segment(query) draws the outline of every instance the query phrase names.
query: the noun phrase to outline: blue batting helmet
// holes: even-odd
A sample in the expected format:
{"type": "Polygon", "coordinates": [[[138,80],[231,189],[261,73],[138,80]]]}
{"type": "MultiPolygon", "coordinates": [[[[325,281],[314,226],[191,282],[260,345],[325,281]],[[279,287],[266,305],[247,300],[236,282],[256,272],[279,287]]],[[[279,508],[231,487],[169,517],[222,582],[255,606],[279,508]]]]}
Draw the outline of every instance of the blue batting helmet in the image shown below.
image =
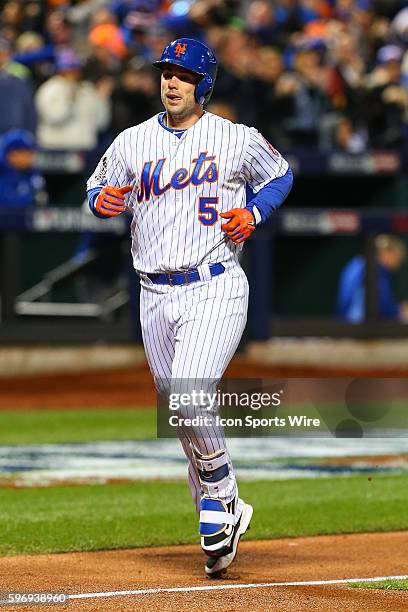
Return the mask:
{"type": "Polygon", "coordinates": [[[181,38],[173,41],[164,48],[161,58],[152,64],[157,68],[162,69],[168,64],[173,64],[184,68],[202,77],[195,90],[195,97],[198,103],[203,105],[209,101],[215,82],[217,71],[217,62],[213,52],[203,43],[197,40],[188,38],[181,38]]]}

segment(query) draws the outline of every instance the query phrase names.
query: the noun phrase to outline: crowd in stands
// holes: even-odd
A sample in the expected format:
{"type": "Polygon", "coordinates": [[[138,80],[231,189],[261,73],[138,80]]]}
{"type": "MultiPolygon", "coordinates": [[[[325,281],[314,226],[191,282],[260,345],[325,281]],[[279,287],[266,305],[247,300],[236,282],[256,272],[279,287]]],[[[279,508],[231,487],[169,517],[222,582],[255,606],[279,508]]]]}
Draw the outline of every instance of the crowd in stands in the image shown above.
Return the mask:
{"type": "MultiPolygon", "coordinates": [[[[408,106],[408,6],[401,0],[8,0],[0,8],[0,136],[15,128],[35,135],[41,148],[52,150],[78,150],[90,152],[103,146],[122,130],[142,121],[161,109],[158,72],[150,67],[168,41],[180,36],[195,37],[205,41],[214,49],[220,65],[216,88],[209,109],[233,120],[256,126],[274,144],[284,150],[303,147],[359,153],[369,149],[393,149],[402,147],[407,138],[408,106]]],[[[20,133],[19,142],[26,142],[20,133]]]]}
{"type": "MultiPolygon", "coordinates": [[[[208,110],[234,121],[256,126],[272,143],[284,152],[315,149],[357,154],[373,149],[402,150],[408,158],[408,0],[2,0],[0,9],[0,207],[23,207],[46,202],[54,197],[35,165],[35,154],[38,148],[51,151],[82,151],[86,157],[86,175],[92,172],[101,154],[120,131],[143,121],[162,109],[160,98],[160,73],[151,66],[169,41],[179,37],[200,38],[214,50],[219,63],[217,82],[208,110]]],[[[356,257],[346,272],[357,301],[342,297],[352,315],[338,311],[339,316],[361,318],[364,309],[363,292],[364,261],[356,257]]],[[[77,250],[77,257],[91,247],[109,249],[109,236],[85,234],[77,250]]],[[[111,277],[119,274],[117,269],[107,270],[105,257],[102,271],[83,299],[89,302],[111,277]]],[[[388,283],[392,268],[386,264],[381,273],[388,283]]],[[[110,260],[125,268],[117,253],[110,260]]],[[[394,314],[400,311],[392,299],[394,314]]],[[[130,282],[131,293],[135,291],[136,283],[130,282]]],[[[122,248],[117,239],[112,248],[122,248]]],[[[132,306],[132,317],[138,311],[132,306]]]]}

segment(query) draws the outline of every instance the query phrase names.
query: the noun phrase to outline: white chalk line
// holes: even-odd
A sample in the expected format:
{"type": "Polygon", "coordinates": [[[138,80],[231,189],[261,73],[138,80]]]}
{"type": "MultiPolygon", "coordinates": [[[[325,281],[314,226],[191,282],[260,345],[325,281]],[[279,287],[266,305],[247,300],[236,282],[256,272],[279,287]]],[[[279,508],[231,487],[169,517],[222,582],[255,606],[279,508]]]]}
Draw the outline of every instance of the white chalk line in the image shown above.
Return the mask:
{"type": "MultiPolygon", "coordinates": [[[[408,575],[390,576],[371,577],[340,579],[304,581],[286,582],[255,583],[239,584],[227,584],[200,586],[157,588],[118,591],[104,592],[95,592],[67,595],[67,600],[115,597],[147,595],[166,593],[176,593],[214,591],[218,591],[236,589],[250,589],[293,586],[311,586],[345,584],[364,582],[371,583],[392,580],[404,580],[408,579],[408,575]]],[[[0,600],[0,605],[10,605],[10,601],[6,600],[0,600]]]]}
{"type": "Polygon", "coordinates": [[[95,593],[88,593],[69,595],[69,600],[91,598],[129,596],[158,594],[161,593],[175,593],[228,590],[235,589],[248,589],[267,588],[285,586],[310,586],[327,585],[344,584],[364,582],[377,582],[391,580],[399,580],[408,579],[408,575],[401,576],[389,576],[354,578],[345,579],[287,582],[254,583],[242,584],[227,584],[183,587],[155,588],[95,593]]]}

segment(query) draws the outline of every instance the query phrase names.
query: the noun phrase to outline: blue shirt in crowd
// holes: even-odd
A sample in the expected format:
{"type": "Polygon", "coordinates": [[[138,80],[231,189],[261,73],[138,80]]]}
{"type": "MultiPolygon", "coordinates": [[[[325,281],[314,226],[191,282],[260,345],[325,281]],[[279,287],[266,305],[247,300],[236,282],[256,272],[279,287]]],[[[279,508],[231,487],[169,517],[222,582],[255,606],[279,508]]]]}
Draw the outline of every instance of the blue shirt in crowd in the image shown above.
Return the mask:
{"type": "Polygon", "coordinates": [[[16,128],[26,130],[34,134],[36,130],[37,119],[32,88],[29,82],[24,79],[12,75],[0,70],[0,134],[5,133],[11,129],[16,128]]]}
{"type": "MultiPolygon", "coordinates": [[[[361,256],[355,256],[343,269],[340,277],[337,301],[337,315],[342,318],[354,323],[358,323],[364,320],[365,312],[365,259],[361,256]]],[[[380,317],[387,318],[397,318],[399,314],[399,305],[396,299],[392,285],[392,272],[378,263],[378,277],[377,281],[378,285],[378,313],[380,317]]]]}
{"type": "Polygon", "coordinates": [[[31,150],[35,150],[36,146],[34,136],[25,130],[15,129],[8,132],[0,137],[0,207],[21,208],[35,204],[37,193],[44,189],[44,180],[40,172],[35,167],[22,171],[11,166],[7,158],[7,154],[12,150],[25,148],[31,150]]]}

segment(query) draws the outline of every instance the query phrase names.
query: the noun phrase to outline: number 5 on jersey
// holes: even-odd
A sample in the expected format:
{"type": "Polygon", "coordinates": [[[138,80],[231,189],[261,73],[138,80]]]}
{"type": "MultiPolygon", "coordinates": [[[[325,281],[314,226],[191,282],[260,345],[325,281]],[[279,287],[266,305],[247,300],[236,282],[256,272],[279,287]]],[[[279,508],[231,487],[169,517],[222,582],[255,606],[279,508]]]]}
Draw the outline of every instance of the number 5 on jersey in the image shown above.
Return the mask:
{"type": "Polygon", "coordinates": [[[218,197],[203,197],[199,197],[198,218],[201,223],[206,226],[211,226],[215,224],[218,219],[218,211],[213,205],[218,203],[218,197]]]}

